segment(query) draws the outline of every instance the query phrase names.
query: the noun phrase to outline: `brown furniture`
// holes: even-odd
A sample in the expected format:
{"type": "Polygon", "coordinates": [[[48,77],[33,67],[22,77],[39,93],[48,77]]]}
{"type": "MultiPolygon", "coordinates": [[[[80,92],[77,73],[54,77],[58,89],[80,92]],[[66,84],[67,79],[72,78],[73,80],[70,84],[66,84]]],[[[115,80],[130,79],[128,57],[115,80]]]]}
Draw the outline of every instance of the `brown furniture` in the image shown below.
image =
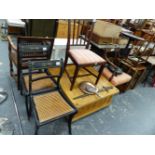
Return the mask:
{"type": "Polygon", "coordinates": [[[103,69],[105,64],[105,60],[90,50],[89,51],[90,40],[93,28],[93,23],[91,23],[88,27],[87,32],[85,32],[85,35],[81,37],[82,33],[82,28],[84,24],[85,26],[85,20],[73,20],[73,27],[70,26],[72,25],[71,20],[68,20],[68,33],[67,44],[66,53],[65,64],[65,68],[66,68],[68,60],[68,58],[72,58],[71,59],[75,65],[76,66],[75,69],[74,75],[71,77],[68,72],[67,69],[65,70],[70,80],[71,84],[71,85],[70,89],[72,90],[74,85],[76,81],[76,78],[79,77],[78,74],[81,68],[85,68],[89,74],[81,75],[84,76],[92,74],[93,76],[93,73],[87,69],[86,68],[87,66],[91,66],[100,65],[100,67],[98,75],[94,75],[96,78],[95,84],[97,84],[102,74],[103,69]],[[76,49],[72,49],[73,46],[82,46],[85,48],[83,49],[78,48],[76,49]],[[76,35],[80,37],[76,38],[75,37],[76,32],[79,35],[76,35]],[[78,25],[77,32],[74,31],[76,31],[75,26],[78,25]],[[80,30],[81,28],[81,32],[80,30]],[[73,31],[72,29],[73,28],[73,31]],[[74,33],[71,33],[72,32],[74,33]]]}
{"type": "Polygon", "coordinates": [[[120,62],[122,67],[125,71],[127,73],[132,76],[132,78],[130,82],[126,85],[126,90],[131,89],[133,89],[138,83],[142,82],[144,78],[146,75],[146,66],[144,65],[138,66],[134,66],[127,60],[121,60],[120,58],[120,62]]]}
{"type": "Polygon", "coordinates": [[[97,44],[101,45],[104,44],[115,44],[126,45],[128,41],[126,38],[122,38],[120,35],[123,30],[123,28],[122,27],[115,24],[100,20],[97,20],[95,24],[92,36],[92,39],[91,40],[97,44]]]}
{"type": "MultiPolygon", "coordinates": [[[[78,97],[84,94],[79,88],[79,84],[84,81],[88,81],[92,83],[96,82],[96,78],[92,75],[86,77],[86,76],[79,78],[76,80],[74,89],[71,92],[70,87],[70,82],[66,73],[64,71],[64,73],[60,81],[60,85],[64,93],[67,97],[77,109],[78,110],[77,114],[73,117],[73,121],[76,121],[95,112],[104,108],[110,105],[112,100],[112,98],[114,95],[119,93],[119,90],[111,84],[107,79],[102,76],[100,80],[96,86],[100,89],[102,89],[104,85],[104,87],[106,87],[113,86],[111,90],[110,88],[108,91],[105,90],[99,93],[102,97],[101,98],[96,95],[90,95],[76,99],[74,98],[77,97],[78,97]]],[[[67,66],[68,72],[72,75],[74,75],[75,66],[73,65],[69,65],[67,66]]],[[[55,74],[60,70],[56,69],[54,70],[50,69],[49,68],[49,72],[53,74],[55,74]]],[[[79,72],[80,76],[88,72],[82,68],[79,72]]],[[[89,68],[93,73],[97,75],[98,73],[93,67],[89,67],[89,68]]]]}
{"type": "Polygon", "coordinates": [[[6,22],[8,30],[8,34],[15,34],[22,35],[26,35],[26,25],[24,21],[20,19],[7,19],[6,22]]]}
{"type": "Polygon", "coordinates": [[[39,36],[45,37],[49,36],[47,37],[53,37],[55,38],[56,36],[58,23],[57,21],[59,20],[55,19],[25,19],[26,24],[27,34],[29,36],[36,36],[40,37],[39,36]]]}
{"type": "Polygon", "coordinates": [[[14,77],[17,81],[17,85],[19,90],[20,88],[20,78],[21,70],[24,70],[28,68],[28,64],[27,66],[28,61],[33,60],[37,61],[40,60],[49,60],[51,57],[52,50],[53,48],[54,38],[36,37],[17,37],[17,41],[16,46],[13,42],[10,36],[9,35],[8,40],[9,44],[8,45],[9,52],[10,70],[10,75],[14,77]],[[15,71],[13,66],[17,67],[16,68],[16,73],[15,71]]]}
{"type": "Polygon", "coordinates": [[[62,60],[42,61],[31,61],[28,63],[29,69],[29,75],[28,73],[29,79],[29,87],[28,91],[30,100],[30,111],[31,113],[31,108],[33,108],[36,126],[35,130],[35,134],[38,134],[38,129],[42,126],[48,124],[61,118],[67,118],[68,122],[69,134],[72,134],[71,127],[71,125],[72,119],[76,112],[77,111],[75,107],[68,100],[63,93],[60,88],[60,78],[62,77],[63,69],[64,69],[63,64],[63,60],[61,59],[62,60]],[[35,91],[35,92],[31,89],[33,89],[33,83],[34,83],[38,82],[46,84],[42,81],[48,79],[50,79],[53,83],[52,87],[49,87],[43,90],[35,91]],[[58,73],[54,74],[47,74],[48,67],[52,70],[56,68],[60,68],[59,69],[58,73]],[[41,72],[45,74],[40,77],[37,77],[33,78],[33,76],[34,72],[41,72]]]}

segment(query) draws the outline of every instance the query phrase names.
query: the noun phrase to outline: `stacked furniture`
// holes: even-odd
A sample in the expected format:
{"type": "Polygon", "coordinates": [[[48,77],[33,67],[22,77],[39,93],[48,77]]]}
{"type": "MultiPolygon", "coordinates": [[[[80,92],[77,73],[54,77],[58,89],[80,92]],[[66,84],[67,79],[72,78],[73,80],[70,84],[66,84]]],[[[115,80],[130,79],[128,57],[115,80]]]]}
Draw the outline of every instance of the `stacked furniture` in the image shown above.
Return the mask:
{"type": "Polygon", "coordinates": [[[17,83],[18,89],[20,89],[20,79],[21,71],[24,70],[28,69],[28,61],[32,60],[36,61],[43,60],[50,60],[53,47],[54,39],[54,38],[36,37],[17,37],[17,41],[16,46],[13,42],[10,36],[8,38],[9,43],[8,46],[9,52],[10,70],[10,75],[14,77],[16,79],[17,83]],[[15,65],[16,70],[15,72],[14,67],[15,65]]]}
{"type": "Polygon", "coordinates": [[[26,23],[20,19],[7,19],[6,22],[8,30],[8,34],[21,34],[26,35],[26,23]]]}

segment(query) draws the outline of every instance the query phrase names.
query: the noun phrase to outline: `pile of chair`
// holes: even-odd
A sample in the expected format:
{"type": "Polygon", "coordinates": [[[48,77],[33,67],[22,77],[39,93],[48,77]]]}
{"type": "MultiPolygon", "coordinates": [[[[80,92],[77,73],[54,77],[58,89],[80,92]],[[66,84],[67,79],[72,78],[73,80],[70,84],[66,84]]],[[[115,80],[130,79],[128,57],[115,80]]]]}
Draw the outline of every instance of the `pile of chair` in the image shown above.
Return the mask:
{"type": "MultiPolygon", "coordinates": [[[[76,81],[76,78],[83,76],[88,76],[92,75],[96,77],[96,81],[95,84],[97,84],[99,80],[102,75],[110,81],[114,86],[118,86],[123,85],[129,82],[132,77],[128,74],[123,71],[108,58],[106,51],[104,57],[102,57],[91,51],[91,41],[94,25],[94,21],[86,20],[68,20],[68,30],[66,50],[66,55],[65,60],[51,60],[51,57],[54,43],[55,35],[51,38],[45,37],[35,37],[21,36],[17,37],[16,44],[9,35],[8,39],[9,45],[8,43],[10,66],[10,75],[16,79],[17,83],[18,90],[20,90],[21,94],[25,96],[25,102],[28,119],[32,116],[32,110],[34,113],[36,125],[35,134],[37,134],[40,126],[45,125],[60,118],[64,117],[68,118],[68,122],[69,132],[71,135],[71,123],[74,116],[77,112],[77,109],[70,102],[66,97],[61,89],[60,84],[60,80],[63,75],[63,72],[66,71],[68,77],[71,83],[70,90],[74,89],[74,85],[76,81]],[[72,77],[67,70],[68,59],[70,58],[75,66],[75,71],[72,77]],[[98,75],[94,75],[89,69],[90,66],[99,66],[98,75]],[[60,72],[53,75],[47,71],[50,68],[54,69],[59,68],[60,72]],[[79,70],[81,69],[87,70],[88,74],[84,75],[79,75],[79,70]]],[[[139,48],[139,53],[141,51],[139,48]]]]}

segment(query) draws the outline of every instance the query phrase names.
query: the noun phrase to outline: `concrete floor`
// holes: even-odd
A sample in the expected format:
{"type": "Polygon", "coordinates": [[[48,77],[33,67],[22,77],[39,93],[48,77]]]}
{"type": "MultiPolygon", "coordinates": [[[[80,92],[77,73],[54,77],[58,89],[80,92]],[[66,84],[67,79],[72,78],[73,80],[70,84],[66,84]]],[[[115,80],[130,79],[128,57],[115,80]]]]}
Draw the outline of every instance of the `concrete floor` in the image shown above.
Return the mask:
{"type": "MultiPolygon", "coordinates": [[[[150,87],[149,84],[144,88],[141,84],[133,90],[128,91],[122,94],[114,96],[112,103],[110,106],[95,113],[76,122],[72,126],[73,134],[78,135],[101,135],[99,134],[107,135],[120,134],[118,135],[127,134],[155,134],[155,101],[154,103],[155,96],[155,89],[150,87]]],[[[15,129],[14,134],[24,134],[29,135],[34,134],[34,121],[33,117],[30,122],[27,119],[24,101],[24,97],[22,97],[16,87],[15,81],[9,76],[9,70],[7,42],[5,41],[0,41],[0,87],[3,87],[8,92],[9,96],[8,100],[0,105],[0,117],[7,117],[12,123],[15,129]]],[[[39,134],[46,135],[50,135],[57,134],[64,135],[68,134],[68,130],[67,125],[64,119],[61,119],[49,125],[44,126],[40,129],[39,134]]]]}

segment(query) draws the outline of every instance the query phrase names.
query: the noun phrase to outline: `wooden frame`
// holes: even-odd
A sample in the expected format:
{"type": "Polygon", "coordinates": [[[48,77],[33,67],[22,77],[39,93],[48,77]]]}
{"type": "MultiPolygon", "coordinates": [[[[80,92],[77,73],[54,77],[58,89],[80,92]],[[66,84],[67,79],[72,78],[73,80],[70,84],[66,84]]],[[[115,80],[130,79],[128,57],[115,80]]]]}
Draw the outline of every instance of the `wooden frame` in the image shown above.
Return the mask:
{"type": "Polygon", "coordinates": [[[94,64],[95,63],[80,64],[77,62],[76,61],[73,56],[69,53],[70,47],[75,46],[83,46],[86,48],[84,49],[89,49],[90,41],[92,34],[92,33],[94,26],[94,22],[88,22],[85,20],[68,20],[68,31],[67,46],[66,50],[65,65],[65,69],[67,65],[68,59],[68,58],[72,58],[71,59],[76,67],[75,70],[74,75],[75,76],[71,77],[66,69],[65,70],[70,80],[71,84],[70,90],[72,90],[76,81],[76,78],[81,76],[78,75],[80,68],[84,68],[86,71],[87,70],[88,74],[82,75],[83,76],[93,75],[97,78],[95,84],[97,84],[102,74],[103,69],[105,64],[105,62],[94,64]],[[90,66],[94,66],[96,65],[100,65],[100,67],[98,76],[94,75],[92,72],[87,69],[86,69],[86,67],[90,66]],[[75,32],[75,26],[77,26],[78,24],[77,32],[75,32]],[[78,36],[80,37],[76,38],[75,37],[75,33],[77,37],[78,36]],[[72,43],[71,41],[72,38],[72,43]],[[71,25],[72,23],[72,27],[71,25]]]}

